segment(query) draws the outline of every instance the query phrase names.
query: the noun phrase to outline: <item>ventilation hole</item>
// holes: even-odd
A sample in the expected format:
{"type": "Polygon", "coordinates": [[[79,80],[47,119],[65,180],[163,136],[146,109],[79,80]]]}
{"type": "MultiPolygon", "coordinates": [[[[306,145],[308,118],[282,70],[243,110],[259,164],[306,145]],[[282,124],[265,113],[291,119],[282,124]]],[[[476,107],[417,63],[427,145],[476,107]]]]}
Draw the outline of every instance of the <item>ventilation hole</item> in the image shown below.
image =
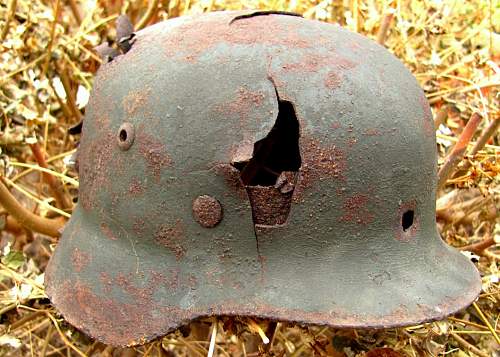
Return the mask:
{"type": "Polygon", "coordinates": [[[121,141],[126,141],[127,137],[127,133],[126,130],[122,129],[120,132],[119,137],[121,141]]]}
{"type": "Polygon", "coordinates": [[[120,149],[125,150],[124,151],[129,149],[132,145],[134,141],[135,136],[135,132],[134,127],[131,123],[123,123],[120,127],[118,131],[118,144],[120,148],[120,149]]]}
{"type": "Polygon", "coordinates": [[[406,231],[413,225],[414,221],[414,212],[413,210],[409,210],[405,212],[404,212],[402,216],[402,225],[403,231],[406,231]]]}
{"type": "Polygon", "coordinates": [[[235,163],[235,167],[241,171],[241,177],[242,181],[245,186],[273,186],[283,171],[298,171],[301,165],[301,160],[299,146],[299,125],[292,102],[280,100],[278,95],[278,115],[275,124],[267,136],[263,139],[255,142],[252,157],[247,164],[243,163],[235,163]]]}

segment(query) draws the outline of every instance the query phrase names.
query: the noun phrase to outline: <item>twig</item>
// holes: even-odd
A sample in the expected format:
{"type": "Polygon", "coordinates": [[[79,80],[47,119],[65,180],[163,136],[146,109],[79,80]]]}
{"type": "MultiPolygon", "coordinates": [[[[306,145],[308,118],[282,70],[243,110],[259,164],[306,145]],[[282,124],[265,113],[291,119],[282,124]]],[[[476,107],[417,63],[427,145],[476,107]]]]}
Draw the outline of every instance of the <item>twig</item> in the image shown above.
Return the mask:
{"type": "Polygon", "coordinates": [[[82,22],[82,18],[75,0],[68,0],[68,2],[69,4],[74,17],[78,25],[79,26],[80,26],[82,22]]]}
{"type": "Polygon", "coordinates": [[[457,334],[453,332],[450,332],[450,334],[462,347],[471,352],[481,357],[490,357],[488,354],[483,352],[476,347],[471,344],[457,334]]]}
{"type": "Polygon", "coordinates": [[[55,32],[57,23],[60,13],[60,0],[56,0],[55,7],[53,10],[54,18],[54,19],[51,25],[49,40],[46,51],[47,55],[42,71],[43,75],[42,76],[47,73],[48,67],[50,62],[52,49],[55,37],[55,32]]]}
{"type": "Polygon", "coordinates": [[[4,26],[1,33],[0,37],[0,41],[4,41],[9,31],[10,25],[10,23],[14,17],[17,4],[17,0],[10,0],[10,1],[8,5],[7,15],[4,26]]]}
{"type": "MultiPolygon", "coordinates": [[[[59,205],[59,207],[63,209],[70,208],[71,204],[68,198],[64,193],[61,186],[60,182],[54,179],[54,176],[46,172],[42,172],[42,175],[45,181],[49,186],[54,198],[59,205]]],[[[45,169],[49,169],[46,161],[45,156],[38,142],[29,145],[36,160],[39,166],[45,169]]]]}
{"type": "Polygon", "coordinates": [[[464,251],[468,251],[472,252],[476,254],[481,254],[484,250],[493,245],[496,243],[494,239],[495,238],[489,238],[485,239],[480,242],[464,246],[459,248],[459,250],[464,251]]]}
{"type": "Polygon", "coordinates": [[[73,92],[71,89],[71,85],[69,77],[65,68],[60,68],[62,67],[58,66],[57,71],[58,72],[65,91],[66,93],[66,98],[68,105],[69,108],[73,114],[78,123],[81,119],[81,115],[82,117],[80,110],[77,108],[75,100],[73,97],[73,92]]]}
{"type": "Polygon", "coordinates": [[[53,237],[59,237],[60,234],[59,230],[65,225],[59,220],[44,218],[32,213],[23,207],[9,191],[3,182],[3,177],[0,181],[0,202],[7,212],[15,218],[20,224],[33,231],[38,232],[53,237]]]}
{"type": "Polygon", "coordinates": [[[217,320],[215,319],[212,325],[212,329],[209,347],[207,355],[207,357],[212,357],[215,349],[216,338],[217,334],[217,320]]]}
{"type": "Polygon", "coordinates": [[[146,11],[142,18],[139,21],[135,27],[136,32],[137,31],[143,28],[148,25],[149,22],[154,16],[158,10],[158,6],[159,0],[151,0],[149,6],[146,11]]]}
{"type": "Polygon", "coordinates": [[[27,314],[18,320],[14,322],[10,325],[10,329],[13,331],[27,323],[36,319],[41,316],[45,314],[43,310],[38,310],[31,313],[27,314]]]}
{"type": "Polygon", "coordinates": [[[52,324],[50,324],[47,330],[46,336],[43,343],[42,349],[40,355],[41,357],[45,357],[48,345],[53,333],[53,328],[52,324]]]}
{"type": "Polygon", "coordinates": [[[266,335],[270,337],[270,343],[265,345],[264,347],[264,351],[267,352],[269,352],[273,346],[277,331],[278,331],[279,327],[279,323],[274,321],[271,321],[268,326],[267,330],[266,331],[266,335]]]}
{"type": "Polygon", "coordinates": [[[469,143],[482,119],[481,115],[475,112],[471,117],[464,129],[457,142],[448,156],[447,156],[443,165],[439,171],[438,176],[438,189],[441,189],[445,184],[447,180],[453,172],[457,164],[461,161],[469,143]]]}
{"type": "MultiPolygon", "coordinates": [[[[491,123],[484,129],[479,138],[475,143],[470,152],[471,157],[472,156],[476,155],[479,151],[483,149],[491,136],[495,134],[500,126],[500,119],[493,119],[491,123]]],[[[458,169],[463,170],[467,170],[471,165],[470,161],[467,161],[458,169]]]]}
{"type": "Polygon", "coordinates": [[[391,12],[385,15],[382,20],[377,35],[377,43],[384,45],[387,37],[388,31],[392,21],[394,14],[391,12]]]}
{"type": "Polygon", "coordinates": [[[259,335],[262,340],[262,341],[264,344],[268,344],[270,341],[260,326],[253,320],[249,318],[248,317],[247,325],[250,331],[259,335]]]}
{"type": "Polygon", "coordinates": [[[437,113],[434,120],[434,124],[435,130],[438,130],[439,126],[445,122],[448,116],[448,106],[446,105],[442,107],[437,113]]]}
{"type": "Polygon", "coordinates": [[[492,326],[489,321],[486,317],[483,312],[476,303],[477,302],[473,302],[472,304],[479,315],[488,328],[498,344],[500,345],[500,338],[497,334],[495,330],[492,326]]]}

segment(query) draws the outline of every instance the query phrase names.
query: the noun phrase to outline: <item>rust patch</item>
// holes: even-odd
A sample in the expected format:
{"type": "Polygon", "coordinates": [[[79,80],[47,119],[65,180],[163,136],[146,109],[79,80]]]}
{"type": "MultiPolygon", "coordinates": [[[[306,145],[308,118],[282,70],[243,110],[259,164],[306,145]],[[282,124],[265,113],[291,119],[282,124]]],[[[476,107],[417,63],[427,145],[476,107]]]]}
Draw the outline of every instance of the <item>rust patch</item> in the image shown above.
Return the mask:
{"type": "Polygon", "coordinates": [[[156,243],[169,249],[175,256],[177,261],[181,260],[185,256],[186,252],[186,248],[182,244],[184,240],[185,231],[181,220],[179,218],[174,225],[161,225],[155,234],[154,238],[156,243]]]}
{"type": "Polygon", "coordinates": [[[71,256],[73,268],[74,268],[76,272],[80,272],[89,264],[90,256],[90,255],[84,252],[77,248],[74,248],[71,256]]]}
{"type": "Polygon", "coordinates": [[[284,22],[276,15],[251,17],[230,23],[234,16],[230,14],[217,14],[215,15],[201,17],[172,28],[164,42],[167,56],[171,57],[183,54],[183,59],[192,62],[196,61],[201,54],[221,43],[243,45],[254,45],[255,43],[280,46],[291,48],[308,48],[315,44],[308,39],[301,37],[298,29],[303,26],[303,20],[290,21],[284,22]],[[200,32],[207,35],[199,36],[200,32]]]}
{"type": "Polygon", "coordinates": [[[143,194],[145,190],[143,186],[142,187],[142,182],[137,179],[138,178],[133,178],[129,186],[129,190],[128,190],[131,195],[139,195],[143,194]]]}
{"type": "Polygon", "coordinates": [[[193,201],[192,208],[193,215],[196,221],[202,226],[206,228],[212,228],[216,226],[222,219],[223,214],[222,207],[218,200],[210,196],[206,195],[203,195],[198,197],[193,201]]]}
{"type": "Polygon", "coordinates": [[[118,239],[114,233],[111,229],[106,223],[102,222],[100,225],[101,232],[108,238],[112,240],[116,240],[118,239]]]}
{"type": "Polygon", "coordinates": [[[337,50],[333,49],[328,55],[322,55],[307,53],[302,56],[299,61],[285,64],[282,65],[282,72],[307,73],[317,72],[326,67],[335,67],[336,69],[329,72],[327,76],[335,73],[339,79],[342,79],[342,70],[349,70],[357,66],[357,63],[350,60],[335,52],[337,50]]]}
{"type": "MultiPolygon", "coordinates": [[[[417,210],[416,209],[416,200],[411,200],[413,201],[406,202],[400,205],[397,212],[397,216],[394,224],[394,228],[395,236],[396,240],[403,242],[408,242],[412,240],[415,236],[418,230],[419,230],[420,222],[417,210]],[[406,212],[412,212],[411,223],[409,227],[403,227],[403,217],[406,212]]],[[[404,222],[407,224],[408,222],[404,222]]]]}
{"type": "Polygon", "coordinates": [[[81,187],[81,192],[86,194],[79,195],[79,201],[84,209],[87,211],[97,207],[97,196],[100,191],[109,187],[110,183],[110,178],[109,173],[110,167],[115,165],[112,162],[114,156],[116,143],[115,136],[111,131],[102,128],[100,134],[96,133],[87,141],[86,136],[82,137],[82,144],[79,148],[79,159],[81,187]]]}
{"type": "Polygon", "coordinates": [[[280,190],[272,186],[247,186],[247,191],[251,204],[254,224],[265,225],[281,225],[286,222],[291,206],[291,199],[293,191],[284,194],[280,192],[280,190]]]}
{"type": "Polygon", "coordinates": [[[138,149],[146,161],[147,168],[152,174],[156,183],[160,183],[161,175],[161,171],[165,168],[172,166],[172,161],[167,152],[165,144],[159,141],[153,136],[145,133],[143,127],[141,127],[137,134],[138,149]]]}
{"type": "Polygon", "coordinates": [[[127,274],[119,273],[114,279],[114,285],[118,286],[137,301],[150,301],[156,288],[161,285],[163,285],[167,282],[162,273],[153,271],[150,271],[149,278],[147,284],[143,287],[138,287],[134,285],[134,280],[137,280],[136,274],[132,273],[127,274]]]}
{"type": "Polygon", "coordinates": [[[139,109],[146,107],[147,103],[147,99],[151,96],[151,87],[146,86],[138,91],[133,91],[128,94],[123,98],[122,103],[124,109],[126,114],[130,116],[132,115],[139,109]]]}
{"type": "Polygon", "coordinates": [[[101,272],[99,275],[99,280],[101,284],[103,292],[106,294],[107,294],[111,293],[113,285],[113,284],[112,280],[107,272],[101,272]]]}
{"type": "Polygon", "coordinates": [[[316,54],[312,54],[308,53],[304,54],[300,61],[291,63],[283,64],[281,69],[285,72],[299,72],[301,73],[316,72],[332,61],[332,57],[328,56],[319,56],[316,54]]]}
{"type": "Polygon", "coordinates": [[[227,186],[234,192],[236,192],[238,197],[242,199],[247,199],[247,194],[245,189],[240,179],[240,172],[236,168],[229,164],[218,164],[214,166],[216,174],[223,177],[225,181],[227,186]]]}
{"type": "Polygon", "coordinates": [[[321,144],[321,142],[306,135],[300,137],[300,144],[302,160],[302,165],[299,172],[299,178],[296,189],[297,195],[293,197],[295,202],[305,189],[311,187],[315,182],[329,178],[334,178],[345,181],[345,172],[347,168],[347,161],[344,153],[345,152],[333,145],[326,146],[321,144]]]}
{"type": "Polygon", "coordinates": [[[342,83],[343,76],[342,75],[338,70],[332,70],[327,73],[327,74],[324,81],[325,88],[326,87],[330,89],[334,89],[339,88],[342,83]]]}
{"type": "Polygon", "coordinates": [[[251,203],[253,219],[254,225],[265,225],[267,226],[282,225],[286,223],[290,211],[293,192],[297,179],[297,172],[283,171],[274,186],[245,186],[251,203]]]}
{"type": "Polygon", "coordinates": [[[145,231],[146,223],[144,219],[139,217],[138,217],[134,219],[134,222],[132,226],[132,229],[137,236],[142,236],[145,231]]]}
{"type": "Polygon", "coordinates": [[[333,121],[331,125],[331,128],[335,130],[341,128],[341,124],[340,121],[336,120],[337,121],[333,121]]]}
{"type": "Polygon", "coordinates": [[[236,114],[243,118],[247,117],[251,109],[257,106],[261,106],[265,97],[264,93],[259,91],[253,92],[244,87],[240,87],[237,92],[235,99],[230,102],[224,104],[220,104],[216,106],[216,110],[222,114],[236,114]]]}
{"type": "Polygon", "coordinates": [[[380,130],[375,128],[369,128],[371,129],[367,129],[364,131],[364,135],[369,136],[380,136],[381,134],[380,130]]]}
{"type": "Polygon", "coordinates": [[[372,223],[374,219],[374,215],[370,212],[366,206],[369,201],[369,196],[364,194],[357,194],[352,196],[345,199],[343,204],[344,214],[339,220],[344,222],[361,224],[366,225],[372,223]]]}

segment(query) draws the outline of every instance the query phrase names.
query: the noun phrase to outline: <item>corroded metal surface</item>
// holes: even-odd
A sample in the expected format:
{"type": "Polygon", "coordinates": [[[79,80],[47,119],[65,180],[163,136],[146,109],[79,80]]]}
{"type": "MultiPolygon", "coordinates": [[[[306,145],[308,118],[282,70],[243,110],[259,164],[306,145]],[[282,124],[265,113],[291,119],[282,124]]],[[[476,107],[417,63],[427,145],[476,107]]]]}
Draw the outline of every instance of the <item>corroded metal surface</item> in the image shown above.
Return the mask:
{"type": "Polygon", "coordinates": [[[214,315],[244,315],[341,327],[375,328],[414,324],[444,317],[469,304],[481,290],[478,272],[461,254],[442,243],[435,226],[436,154],[430,109],[415,79],[396,58],[372,41],[335,26],[283,14],[220,12],[197,17],[170,20],[136,32],[131,48],[100,68],[86,115],[79,152],[80,192],[78,205],[46,270],[46,289],[53,303],[68,321],[97,339],[116,346],[141,344],[199,317],[214,315]]]}

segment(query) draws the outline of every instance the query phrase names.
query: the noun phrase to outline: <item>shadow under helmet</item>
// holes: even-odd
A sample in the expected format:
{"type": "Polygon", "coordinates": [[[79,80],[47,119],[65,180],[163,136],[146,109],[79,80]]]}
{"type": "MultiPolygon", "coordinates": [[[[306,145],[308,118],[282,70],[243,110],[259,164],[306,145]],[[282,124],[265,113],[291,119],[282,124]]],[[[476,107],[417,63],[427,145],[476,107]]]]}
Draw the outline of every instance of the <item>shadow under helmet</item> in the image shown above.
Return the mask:
{"type": "Polygon", "coordinates": [[[442,242],[435,225],[436,145],[430,108],[418,83],[402,63],[382,47],[368,39],[337,26],[283,14],[247,11],[213,13],[169,20],[137,32],[131,49],[100,68],[87,109],[78,155],[80,180],[79,202],[50,261],[46,276],[46,291],[54,305],[70,323],[103,342],[114,345],[136,345],[165,334],[197,318],[214,315],[240,315],[349,328],[381,328],[414,324],[442,318],[470,304],[481,290],[478,272],[466,257],[442,242]]]}

